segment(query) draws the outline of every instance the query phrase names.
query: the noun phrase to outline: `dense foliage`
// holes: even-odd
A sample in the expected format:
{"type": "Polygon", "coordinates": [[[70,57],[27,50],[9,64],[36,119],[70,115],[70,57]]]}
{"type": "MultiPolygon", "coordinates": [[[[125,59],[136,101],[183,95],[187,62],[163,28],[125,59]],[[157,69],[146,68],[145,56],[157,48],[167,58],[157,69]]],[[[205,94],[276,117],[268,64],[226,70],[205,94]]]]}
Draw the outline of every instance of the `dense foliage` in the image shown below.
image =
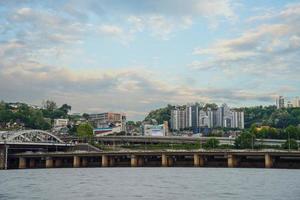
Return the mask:
{"type": "Polygon", "coordinates": [[[8,127],[7,124],[10,127],[21,125],[25,127],[25,128],[40,129],[46,130],[51,128],[51,124],[54,118],[69,118],[68,113],[71,109],[71,106],[64,104],[58,108],[55,102],[51,101],[47,101],[43,108],[38,108],[22,103],[6,103],[2,101],[0,103],[0,128],[4,129],[8,127]]]}
{"type": "Polygon", "coordinates": [[[240,149],[249,149],[254,148],[255,139],[255,135],[248,132],[243,132],[240,136],[235,139],[235,143],[234,144],[235,148],[240,149]]]}
{"type": "Polygon", "coordinates": [[[214,138],[209,138],[203,145],[204,148],[209,148],[207,149],[213,148],[217,148],[219,146],[220,142],[218,139],[214,138]]]}
{"type": "MultiPolygon", "coordinates": [[[[270,126],[276,128],[280,128],[280,129],[288,127],[290,125],[296,126],[300,124],[300,108],[291,108],[277,109],[276,106],[258,106],[256,107],[247,107],[238,109],[244,111],[245,119],[245,128],[250,128],[254,124],[261,126],[270,126]]],[[[154,119],[158,121],[158,123],[163,123],[163,121],[170,121],[171,110],[175,107],[171,105],[169,105],[166,107],[151,111],[145,119],[145,120],[149,120],[154,119]]],[[[200,107],[214,109],[218,106],[215,104],[204,104],[206,105],[201,104],[200,107]]]]}
{"type": "Polygon", "coordinates": [[[150,112],[146,118],[145,117],[145,121],[149,121],[153,119],[154,119],[160,124],[161,124],[165,121],[169,121],[170,119],[171,111],[174,107],[175,106],[168,105],[167,107],[161,108],[150,112]]]}
{"type": "Polygon", "coordinates": [[[292,139],[288,139],[282,146],[283,149],[297,150],[298,149],[298,145],[296,140],[292,139]]]}
{"type": "Polygon", "coordinates": [[[82,137],[86,137],[93,136],[93,128],[91,124],[87,123],[84,123],[80,124],[77,128],[77,136],[82,137]]]}
{"type": "Polygon", "coordinates": [[[292,108],[278,109],[274,106],[268,106],[264,107],[262,106],[259,106],[255,107],[243,108],[243,109],[245,113],[245,128],[249,128],[253,124],[257,124],[265,126],[271,126],[277,128],[285,128],[291,125],[297,126],[300,122],[300,108],[292,108]]]}

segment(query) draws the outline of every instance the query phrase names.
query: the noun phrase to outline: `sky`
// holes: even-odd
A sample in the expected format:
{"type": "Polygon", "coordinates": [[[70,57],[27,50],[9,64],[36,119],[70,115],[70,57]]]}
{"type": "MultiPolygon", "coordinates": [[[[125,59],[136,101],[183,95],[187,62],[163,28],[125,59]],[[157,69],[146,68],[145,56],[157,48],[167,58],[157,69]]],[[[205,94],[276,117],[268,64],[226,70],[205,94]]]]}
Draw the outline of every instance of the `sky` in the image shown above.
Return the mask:
{"type": "Polygon", "coordinates": [[[142,120],[149,111],[170,104],[174,105],[194,102],[215,103],[219,104],[226,103],[233,107],[264,105],[274,105],[276,96],[281,95],[290,98],[300,95],[300,1],[276,0],[255,1],[241,0],[116,0],[62,0],[58,1],[22,0],[0,0],[0,100],[11,102],[24,102],[40,106],[42,101],[49,99],[61,104],[66,103],[72,106],[72,112],[88,113],[107,112],[125,112],[129,120],[142,120]]]}

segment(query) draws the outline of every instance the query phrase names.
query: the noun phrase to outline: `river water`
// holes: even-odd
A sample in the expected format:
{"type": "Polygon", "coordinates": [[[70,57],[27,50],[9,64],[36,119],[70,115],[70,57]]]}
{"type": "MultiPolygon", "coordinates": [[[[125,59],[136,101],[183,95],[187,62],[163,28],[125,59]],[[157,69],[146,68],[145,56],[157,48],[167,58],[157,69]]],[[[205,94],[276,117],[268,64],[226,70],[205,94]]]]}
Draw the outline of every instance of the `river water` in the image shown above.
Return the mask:
{"type": "Polygon", "coordinates": [[[19,199],[24,200],[28,199],[78,200],[76,199],[127,200],[142,200],[146,199],[157,200],[161,199],[166,200],[187,200],[191,199],[206,200],[230,200],[234,199],[249,200],[300,200],[300,170],[268,169],[246,169],[214,168],[69,168],[67,169],[44,169],[22,170],[14,170],[0,171],[0,199],[19,199]]]}

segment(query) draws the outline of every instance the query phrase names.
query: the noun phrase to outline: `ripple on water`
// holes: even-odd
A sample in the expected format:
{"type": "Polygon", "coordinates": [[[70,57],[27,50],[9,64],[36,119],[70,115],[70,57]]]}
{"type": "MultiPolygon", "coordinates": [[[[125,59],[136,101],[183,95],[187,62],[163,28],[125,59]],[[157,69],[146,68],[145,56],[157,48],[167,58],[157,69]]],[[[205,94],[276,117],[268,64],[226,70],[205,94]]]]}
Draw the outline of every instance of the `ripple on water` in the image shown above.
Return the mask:
{"type": "Polygon", "coordinates": [[[297,186],[300,185],[300,173],[296,170],[288,170],[240,169],[204,168],[199,169],[183,168],[109,168],[105,169],[101,168],[73,169],[49,169],[33,170],[12,170],[0,172],[0,199],[70,199],[74,200],[81,199],[92,199],[111,200],[118,199],[127,200],[166,199],[179,200],[199,199],[203,200],[220,199],[224,200],[235,199],[254,199],[258,200],[275,199],[296,200],[300,195],[300,191],[297,186]],[[1,181],[5,179],[5,184],[1,181]]]}

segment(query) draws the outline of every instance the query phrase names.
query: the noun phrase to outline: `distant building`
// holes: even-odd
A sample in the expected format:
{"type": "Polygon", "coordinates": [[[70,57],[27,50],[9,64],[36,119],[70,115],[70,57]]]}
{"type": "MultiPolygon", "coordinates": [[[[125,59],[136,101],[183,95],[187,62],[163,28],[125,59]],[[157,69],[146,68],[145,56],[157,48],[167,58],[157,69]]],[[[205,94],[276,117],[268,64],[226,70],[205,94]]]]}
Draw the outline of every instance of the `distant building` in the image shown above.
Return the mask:
{"type": "Polygon", "coordinates": [[[295,97],[292,101],[292,106],[295,107],[300,107],[300,98],[299,97],[295,97]]]}
{"type": "Polygon", "coordinates": [[[96,136],[103,136],[112,134],[117,133],[123,132],[122,131],[121,126],[117,126],[115,127],[111,127],[95,128],[93,130],[93,134],[96,136]]]}
{"type": "Polygon", "coordinates": [[[54,127],[67,127],[67,126],[69,123],[69,119],[54,119],[54,127]]]}
{"type": "Polygon", "coordinates": [[[223,128],[233,128],[244,129],[244,112],[242,111],[234,110],[230,108],[225,104],[218,108],[213,110],[209,108],[201,108],[196,104],[192,105],[177,107],[171,111],[171,129],[174,130],[191,129],[195,133],[199,133],[200,129],[209,132],[208,128],[209,129],[220,127],[223,128]]]}
{"type": "Polygon", "coordinates": [[[191,127],[193,131],[193,133],[199,133],[199,106],[195,104],[196,105],[192,105],[188,106],[188,108],[191,112],[190,113],[191,116],[188,117],[191,119],[191,127]]]}
{"type": "Polygon", "coordinates": [[[206,110],[200,110],[199,115],[199,126],[202,127],[213,128],[214,126],[214,112],[212,110],[208,109],[206,110]]]}
{"type": "Polygon", "coordinates": [[[283,96],[279,96],[276,100],[276,105],[277,109],[280,109],[285,107],[284,97],[283,96]]]}
{"type": "Polygon", "coordinates": [[[294,106],[291,101],[288,101],[286,105],[288,105],[285,107],[289,108],[293,108],[294,106]]]}
{"type": "Polygon", "coordinates": [[[145,124],[142,129],[142,134],[145,136],[166,136],[167,132],[166,128],[164,124],[159,125],[145,124]]]}
{"type": "Polygon", "coordinates": [[[119,113],[105,112],[107,113],[90,114],[89,117],[89,121],[94,127],[97,134],[99,135],[102,131],[103,129],[103,133],[105,133],[109,131],[122,132],[122,131],[126,132],[126,115],[123,113],[119,113]]]}
{"type": "Polygon", "coordinates": [[[173,110],[171,110],[171,123],[170,121],[171,129],[174,130],[180,130],[185,128],[186,126],[186,113],[185,109],[178,107],[180,108],[177,108],[173,110]]]}

